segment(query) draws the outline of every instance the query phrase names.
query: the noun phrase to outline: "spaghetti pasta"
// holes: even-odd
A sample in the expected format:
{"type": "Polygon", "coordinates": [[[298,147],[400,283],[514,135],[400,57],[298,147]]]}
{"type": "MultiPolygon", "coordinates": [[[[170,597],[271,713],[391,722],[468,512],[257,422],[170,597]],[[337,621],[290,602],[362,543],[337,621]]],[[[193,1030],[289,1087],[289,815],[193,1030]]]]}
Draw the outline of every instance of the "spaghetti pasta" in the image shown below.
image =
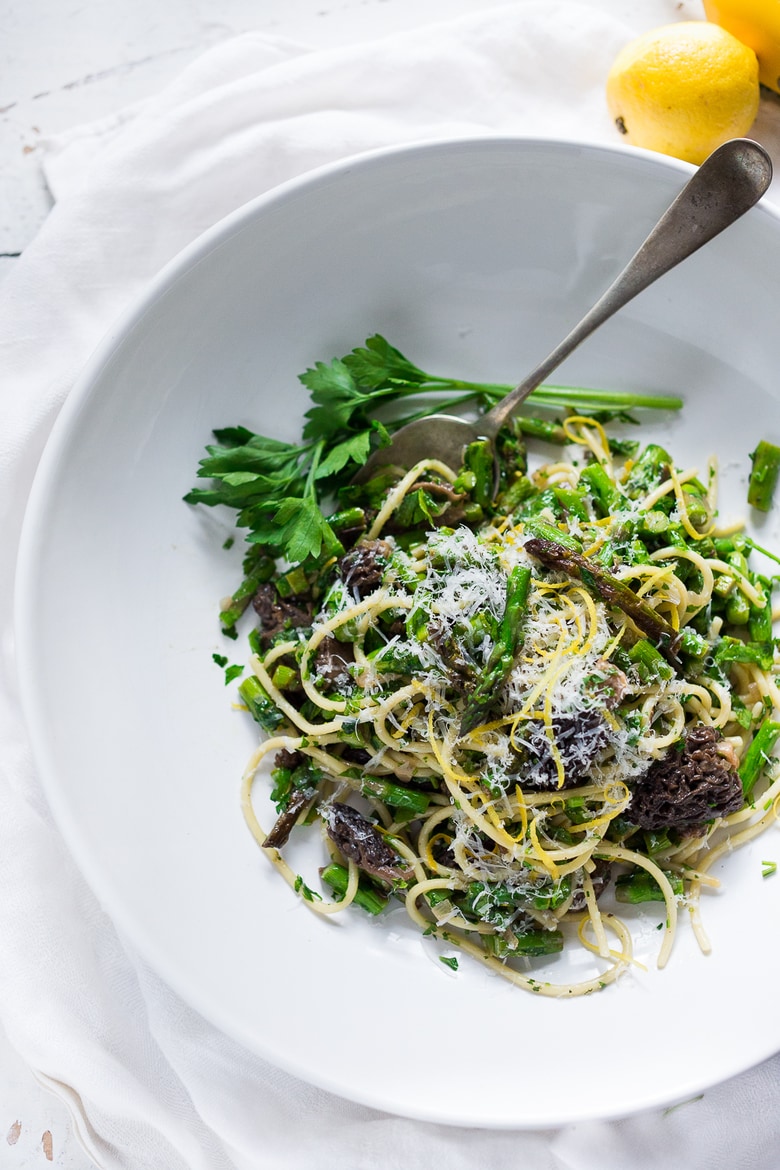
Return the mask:
{"type": "Polygon", "coordinates": [[[270,736],[253,754],[242,783],[243,814],[260,847],[314,913],[331,914],[358,904],[372,912],[397,901],[421,930],[459,948],[523,989],[551,996],[576,996],[604,988],[635,964],[629,921],[638,902],[658,902],[664,927],[656,963],[662,968],[671,957],[681,906],[704,950],[710,947],[701,919],[701,892],[719,886],[709,871],[716,860],[776,821],[780,773],[772,751],[780,730],[771,579],[751,566],[751,541],[737,527],[719,536],[715,526],[714,469],[703,486],[695,469],[678,471],[666,451],[652,444],[622,464],[600,422],[578,415],[565,420],[564,437],[578,448],[577,459],[544,464],[529,476],[520,434],[509,427],[499,440],[500,476],[496,499],[474,471],[480,463],[467,452],[463,469],[426,461],[408,471],[386,472],[350,495],[365,517],[348,548],[278,573],[286,590],[266,582],[260,629],[252,632],[251,674],[239,686],[245,704],[270,736]],[[283,860],[285,837],[312,822],[320,824],[332,862],[323,872],[334,896],[327,901],[283,860]],[[528,965],[539,958],[549,966],[563,946],[582,946],[595,973],[575,982],[535,978],[528,965]],[[278,821],[270,837],[255,813],[254,785],[269,758],[278,821]],[[297,618],[286,605],[293,579],[297,618]]]}

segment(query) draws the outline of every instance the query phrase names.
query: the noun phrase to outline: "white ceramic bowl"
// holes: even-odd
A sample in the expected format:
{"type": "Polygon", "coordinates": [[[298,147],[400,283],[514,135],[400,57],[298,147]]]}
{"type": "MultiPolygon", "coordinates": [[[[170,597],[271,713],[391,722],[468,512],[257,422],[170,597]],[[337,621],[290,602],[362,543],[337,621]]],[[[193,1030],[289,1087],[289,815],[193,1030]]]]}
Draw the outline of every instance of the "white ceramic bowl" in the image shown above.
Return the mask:
{"type": "MultiPolygon", "coordinates": [[[[24,699],[35,753],[56,820],[94,890],[132,943],[183,998],[249,1049],[320,1086],[385,1109],[432,1120],[490,1126],[537,1126],[621,1114],[685,1098],[780,1049],[780,1021],[758,989],[778,970],[780,880],[762,881],[760,858],[780,858],[777,832],[720,866],[724,890],[703,908],[714,951],[705,959],[684,924],[667,970],[655,971],[656,918],[639,919],[638,952],[647,963],[604,993],[571,1002],[532,998],[463,959],[455,976],[401,916],[370,923],[356,912],[335,924],[308,914],[260,854],[244,826],[238,803],[239,778],[256,736],[248,718],[235,710],[211,654],[244,655],[219,635],[215,603],[234,586],[240,547],[223,552],[224,518],[181,503],[213,427],[241,423],[282,438],[297,438],[307,399],[296,378],[311,362],[339,355],[378,330],[425,368],[511,383],[543,357],[611,280],[685,181],[690,167],[641,152],[522,140],[486,139],[426,145],[365,156],[286,185],[221,222],[170,265],[102,346],[62,413],[41,465],[26,522],[20,571],[18,629],[24,699]]],[[[681,393],[687,402],[681,416],[649,421],[643,435],[667,442],[685,467],[720,453],[726,514],[744,513],[748,455],[761,437],[780,442],[776,281],[780,258],[780,221],[763,205],[635,301],[568,360],[557,380],[610,388],[681,393]]],[[[319,862],[303,846],[300,866],[319,862]]],[[[770,519],[763,540],[778,536],[770,519]]]]}

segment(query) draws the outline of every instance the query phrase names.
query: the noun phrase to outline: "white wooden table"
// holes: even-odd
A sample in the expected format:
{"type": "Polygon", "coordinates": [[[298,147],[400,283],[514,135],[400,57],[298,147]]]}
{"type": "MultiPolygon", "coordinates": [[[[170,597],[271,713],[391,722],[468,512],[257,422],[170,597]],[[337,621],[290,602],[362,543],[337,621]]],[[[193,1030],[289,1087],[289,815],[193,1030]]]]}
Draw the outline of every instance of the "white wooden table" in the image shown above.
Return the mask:
{"type": "Polygon", "coordinates": [[[480,0],[224,0],[216,6],[204,0],[53,0],[2,0],[0,7],[0,205],[5,210],[0,228],[0,258],[6,267],[32,238],[50,208],[50,200],[40,173],[40,147],[46,136],[100,117],[155,92],[210,45],[253,28],[321,47],[373,38],[395,30],[486,7],[480,0]]]}

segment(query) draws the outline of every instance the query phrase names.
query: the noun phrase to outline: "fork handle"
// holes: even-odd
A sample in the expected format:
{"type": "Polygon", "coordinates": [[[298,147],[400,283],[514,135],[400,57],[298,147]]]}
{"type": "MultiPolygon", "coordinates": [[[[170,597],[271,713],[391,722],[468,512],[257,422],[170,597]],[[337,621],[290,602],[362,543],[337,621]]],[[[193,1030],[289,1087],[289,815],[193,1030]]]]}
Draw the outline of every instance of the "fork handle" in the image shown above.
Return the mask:
{"type": "Polygon", "coordinates": [[[593,332],[640,292],[708,242],[751,208],[768,188],[772,177],[772,163],[767,153],[760,145],[749,139],[733,139],[716,149],[697,170],[620,274],[591,309],[554,350],[512,391],[482,417],[479,428],[491,439],[515,409],[593,332]]]}

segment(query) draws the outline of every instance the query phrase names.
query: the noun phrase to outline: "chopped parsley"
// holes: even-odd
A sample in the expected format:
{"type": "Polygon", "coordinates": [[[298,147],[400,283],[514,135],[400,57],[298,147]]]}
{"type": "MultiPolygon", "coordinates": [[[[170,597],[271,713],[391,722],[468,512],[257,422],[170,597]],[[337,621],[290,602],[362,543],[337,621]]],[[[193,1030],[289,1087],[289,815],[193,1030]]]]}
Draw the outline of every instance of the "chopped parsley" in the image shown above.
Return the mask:
{"type": "Polygon", "coordinates": [[[306,885],[301,875],[297,875],[294,884],[294,888],[295,892],[300,894],[303,898],[310,902],[314,900],[322,901],[321,895],[306,885]]]}
{"type": "Polygon", "coordinates": [[[240,664],[229,664],[227,656],[217,653],[212,653],[212,659],[216,665],[225,671],[225,686],[240,676],[244,671],[244,666],[240,664]]]}

